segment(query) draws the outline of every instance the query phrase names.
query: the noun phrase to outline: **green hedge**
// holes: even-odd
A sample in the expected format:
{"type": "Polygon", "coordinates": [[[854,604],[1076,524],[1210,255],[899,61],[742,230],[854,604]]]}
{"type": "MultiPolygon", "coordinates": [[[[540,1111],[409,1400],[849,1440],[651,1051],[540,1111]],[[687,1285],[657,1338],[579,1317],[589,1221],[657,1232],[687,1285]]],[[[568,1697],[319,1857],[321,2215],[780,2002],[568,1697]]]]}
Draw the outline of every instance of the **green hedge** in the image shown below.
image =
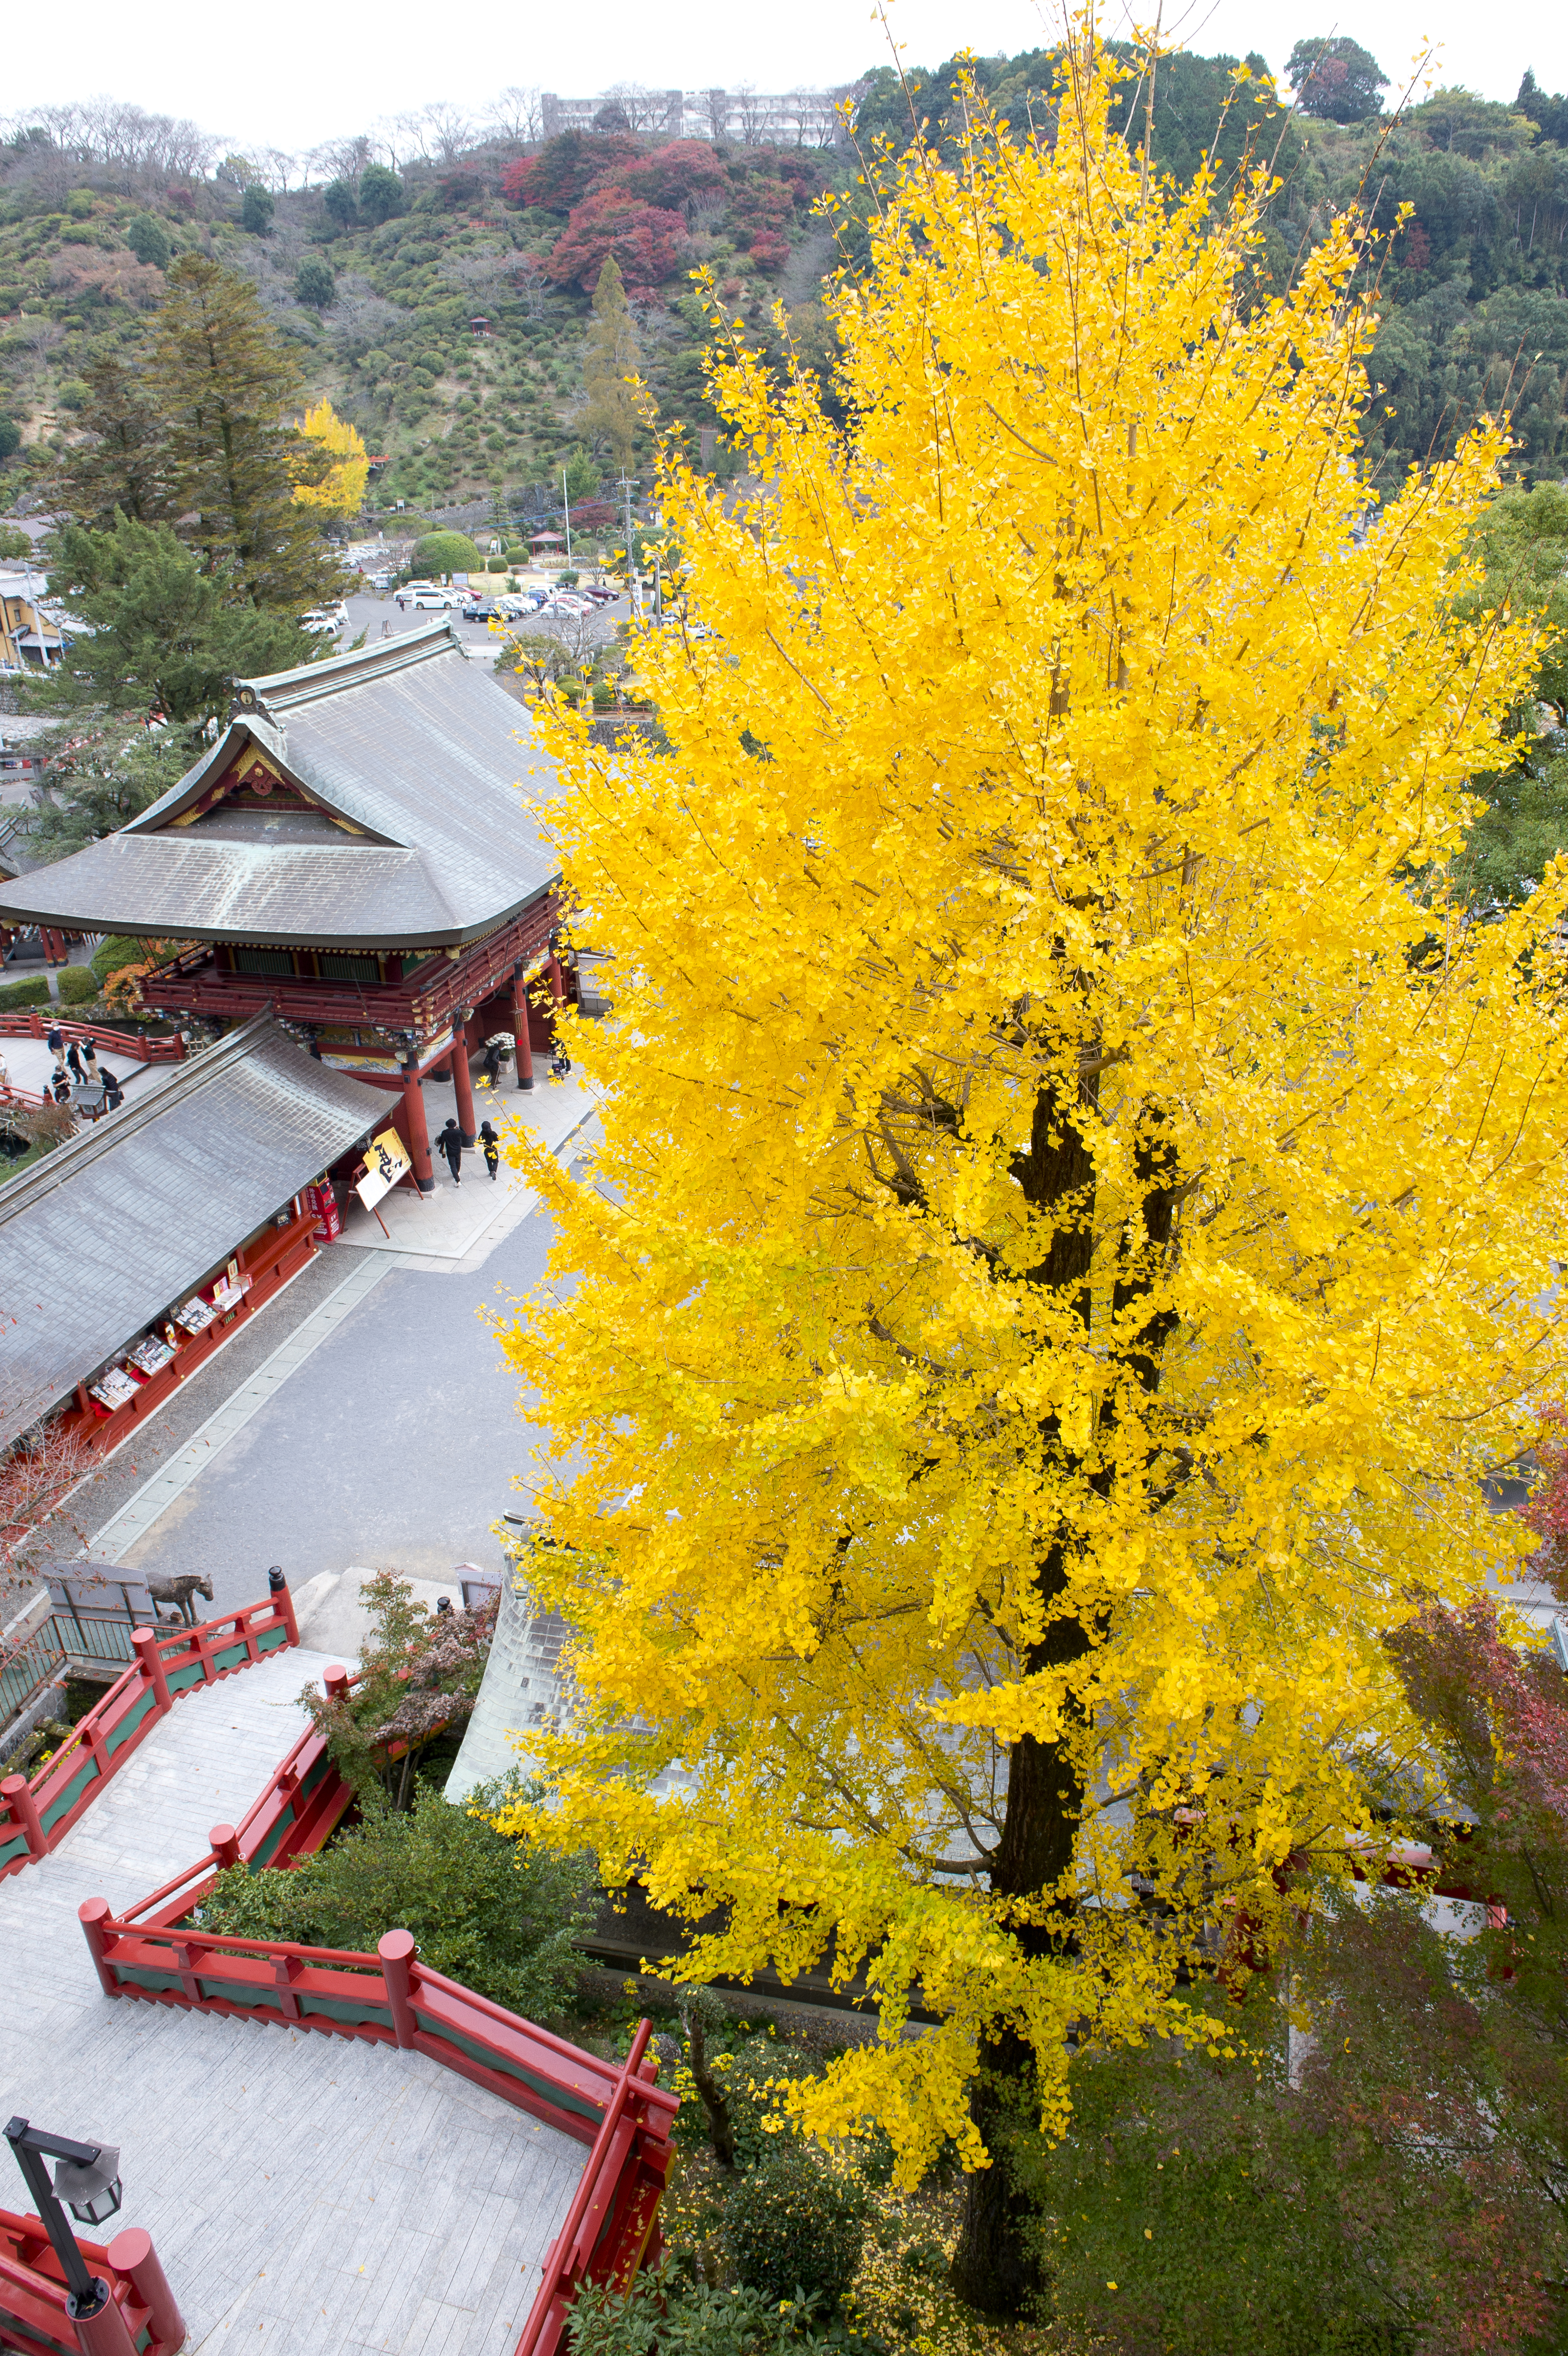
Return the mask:
{"type": "Polygon", "coordinates": [[[68,1005],[81,1005],[94,1001],[100,993],[101,984],[91,966],[72,966],[59,971],[58,979],[60,1000],[68,1005]]]}
{"type": "Polygon", "coordinates": [[[47,979],[41,975],[35,979],[17,981],[0,988],[0,1009],[10,1009],[46,1004],[50,1001],[51,995],[47,979]]]}
{"type": "Polygon", "coordinates": [[[122,936],[109,936],[101,942],[91,958],[91,969],[101,985],[105,984],[112,974],[131,964],[146,962],[149,953],[147,942],[142,938],[122,936]]]}

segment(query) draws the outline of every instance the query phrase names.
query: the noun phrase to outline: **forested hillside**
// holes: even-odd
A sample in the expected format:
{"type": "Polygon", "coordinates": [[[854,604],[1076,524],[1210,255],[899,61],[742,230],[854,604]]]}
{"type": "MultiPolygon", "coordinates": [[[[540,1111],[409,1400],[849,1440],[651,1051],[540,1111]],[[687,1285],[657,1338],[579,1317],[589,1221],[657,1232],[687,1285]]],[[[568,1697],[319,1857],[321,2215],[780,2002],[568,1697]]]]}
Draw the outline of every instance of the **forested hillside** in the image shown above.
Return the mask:
{"type": "MultiPolygon", "coordinates": [[[[576,456],[579,483],[616,473],[627,452],[597,415],[582,371],[591,296],[604,258],[615,259],[631,301],[637,358],[662,412],[702,428],[701,354],[708,327],[689,273],[706,266],[723,302],[767,341],[771,305],[782,294],[808,358],[827,367],[821,276],[860,255],[870,179],[911,143],[918,119],[951,147],[965,133],[960,68],[954,62],[901,79],[884,67],[857,85],[851,139],[826,147],[731,145],[633,134],[606,106],[600,129],[530,141],[524,118],[500,106],[482,136],[389,169],[365,139],[346,142],[303,187],[271,150],[216,158],[189,127],[140,116],[120,140],[21,120],[0,156],[0,506],[40,485],[83,423],[95,363],[132,348],[162,298],[170,260],[195,248],[252,277],[270,317],[297,348],[305,383],[358,425],[378,458],[371,498],[426,506],[487,496],[513,507],[576,456]],[[812,209],[827,189],[848,200],[837,242],[812,209]]],[[[1366,443],[1381,478],[1445,448],[1479,409],[1511,404],[1527,479],[1568,469],[1563,406],[1568,386],[1568,102],[1526,83],[1511,107],[1446,90],[1402,109],[1366,52],[1340,38],[1316,50],[1364,61],[1343,86],[1317,87],[1296,59],[1296,105],[1287,112],[1275,96],[1265,59],[1171,57],[1123,86],[1123,129],[1183,183],[1211,152],[1221,182],[1248,158],[1268,160],[1280,179],[1261,278],[1281,284],[1337,209],[1359,199],[1384,236],[1373,261],[1381,315],[1366,443]]],[[[983,104],[1018,137],[1051,137],[1053,54],[1044,50],[971,63],[983,104]]]]}

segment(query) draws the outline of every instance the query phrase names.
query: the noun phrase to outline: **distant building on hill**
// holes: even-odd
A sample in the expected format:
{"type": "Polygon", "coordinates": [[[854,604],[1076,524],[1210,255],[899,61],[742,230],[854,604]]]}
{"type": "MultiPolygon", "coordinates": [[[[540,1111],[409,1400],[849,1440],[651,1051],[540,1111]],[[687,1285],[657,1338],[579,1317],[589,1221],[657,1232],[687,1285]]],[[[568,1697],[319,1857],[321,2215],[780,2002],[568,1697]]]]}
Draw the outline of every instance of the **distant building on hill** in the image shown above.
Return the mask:
{"type": "Polygon", "coordinates": [[[570,99],[547,91],[540,96],[540,124],[547,140],[571,129],[624,130],[668,139],[694,139],[745,145],[786,145],[825,147],[848,144],[848,134],[840,109],[856,96],[859,86],[763,94],[749,90],[655,91],[634,85],[617,85],[592,98],[570,99]]]}

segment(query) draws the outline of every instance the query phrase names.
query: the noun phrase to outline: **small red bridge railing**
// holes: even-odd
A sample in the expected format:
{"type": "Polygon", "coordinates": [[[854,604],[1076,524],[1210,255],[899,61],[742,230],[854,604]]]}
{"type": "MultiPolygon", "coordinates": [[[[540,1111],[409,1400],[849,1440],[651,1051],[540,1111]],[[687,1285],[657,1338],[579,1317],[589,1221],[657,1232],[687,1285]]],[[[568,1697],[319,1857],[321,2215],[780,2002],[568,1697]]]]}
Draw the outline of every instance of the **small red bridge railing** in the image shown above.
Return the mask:
{"type": "Polygon", "coordinates": [[[185,1055],[184,1040],[178,1033],[155,1036],[141,1033],[123,1033],[110,1026],[69,1019],[56,1005],[46,1012],[40,1009],[0,1012],[0,1036],[27,1036],[43,1040],[50,1030],[58,1029],[65,1042],[91,1039],[98,1047],[144,1064],[182,1060],[185,1055]]]}
{"type": "Polygon", "coordinates": [[[0,1879],[50,1853],[176,1699],[193,1687],[215,1681],[299,1641],[293,1602],[286,1587],[259,1603],[193,1626],[135,1630],[131,1640],[136,1658],[48,1760],[29,1778],[13,1774],[0,1781],[0,1879]]]}
{"type": "MultiPolygon", "coordinates": [[[[79,2356],[84,2343],[67,2308],[68,2291],[60,2264],[39,2218],[0,2210],[0,2330],[6,2347],[27,2356],[79,2356]]],[[[90,2273],[107,2283],[123,2325],[123,2345],[143,2356],[174,2356],[186,2339],[186,2329],[148,2235],[140,2229],[124,2229],[106,2246],[78,2239],[90,2273]]],[[[118,2338],[106,2324],[107,2310],[92,2324],[96,2346],[113,2347],[118,2338]]]]}

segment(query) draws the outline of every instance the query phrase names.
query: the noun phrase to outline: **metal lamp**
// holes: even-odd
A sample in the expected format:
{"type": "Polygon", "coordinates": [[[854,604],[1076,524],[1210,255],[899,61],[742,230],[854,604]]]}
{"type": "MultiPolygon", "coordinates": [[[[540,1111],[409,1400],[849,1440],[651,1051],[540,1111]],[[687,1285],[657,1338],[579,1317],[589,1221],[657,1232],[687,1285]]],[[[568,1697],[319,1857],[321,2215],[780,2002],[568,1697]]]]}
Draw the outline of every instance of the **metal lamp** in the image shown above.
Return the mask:
{"type": "Polygon", "coordinates": [[[60,2207],[64,2200],[80,2221],[97,2225],[114,2214],[121,2206],[122,2190],[118,2173],[118,2148],[78,2142],[34,2128],[25,2117],[12,2116],[4,2131],[60,2264],[68,2291],[68,2313],[73,2322],[90,2322],[112,2303],[109,2282],[91,2274],[60,2207]],[[52,2187],[45,2155],[59,2161],[52,2187]]]}
{"type": "Polygon", "coordinates": [[[94,2158],[85,2161],[62,2158],[55,2169],[54,2188],[57,2198],[64,2201],[79,2222],[101,2226],[122,2208],[122,2186],[118,2171],[119,2153],[116,2147],[98,2147],[94,2158]]]}

